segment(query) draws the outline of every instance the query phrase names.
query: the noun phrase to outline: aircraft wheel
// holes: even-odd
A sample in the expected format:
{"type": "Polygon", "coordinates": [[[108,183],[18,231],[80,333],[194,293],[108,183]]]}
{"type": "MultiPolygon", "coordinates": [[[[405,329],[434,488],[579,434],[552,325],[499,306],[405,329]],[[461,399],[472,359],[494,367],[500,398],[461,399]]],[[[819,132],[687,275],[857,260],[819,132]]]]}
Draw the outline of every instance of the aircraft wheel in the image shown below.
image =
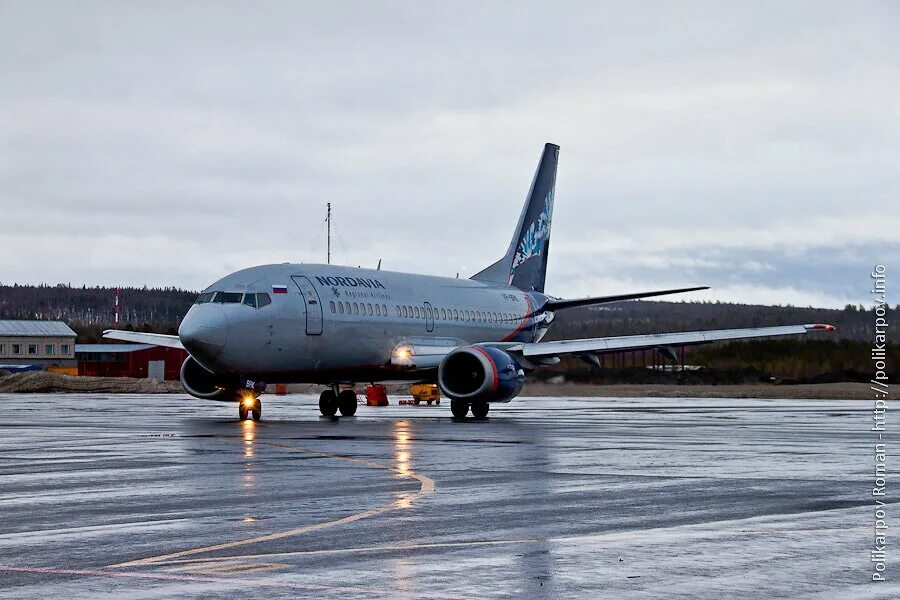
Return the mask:
{"type": "Polygon", "coordinates": [[[451,400],[451,412],[454,417],[459,418],[465,418],[468,413],[469,409],[469,403],[463,400],[451,400]]]}
{"type": "Polygon", "coordinates": [[[356,413],[358,402],[356,393],[352,390],[347,389],[341,391],[337,398],[337,402],[342,416],[352,416],[356,413]]]}
{"type": "Polygon", "coordinates": [[[471,409],[473,414],[476,419],[482,419],[486,418],[490,407],[489,403],[485,402],[472,403],[471,409]]]}
{"type": "Polygon", "coordinates": [[[320,394],[319,405],[320,411],[323,416],[332,417],[337,413],[338,407],[338,399],[332,390],[325,390],[320,394]]]}
{"type": "Polygon", "coordinates": [[[257,398],[252,406],[250,410],[253,421],[259,422],[261,420],[262,410],[261,401],[257,398]]]}
{"type": "Polygon", "coordinates": [[[240,421],[244,421],[247,420],[248,416],[248,408],[243,404],[245,403],[241,402],[239,404],[239,417],[240,421]]]}

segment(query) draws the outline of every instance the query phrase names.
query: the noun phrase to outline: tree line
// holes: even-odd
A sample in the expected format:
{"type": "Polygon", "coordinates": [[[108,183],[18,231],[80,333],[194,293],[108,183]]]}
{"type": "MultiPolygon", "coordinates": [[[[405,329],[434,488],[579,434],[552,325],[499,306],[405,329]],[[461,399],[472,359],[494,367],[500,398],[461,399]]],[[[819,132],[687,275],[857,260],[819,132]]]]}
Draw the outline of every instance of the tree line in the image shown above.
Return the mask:
{"type": "MultiPolygon", "coordinates": [[[[850,305],[837,309],[785,306],[768,306],[713,302],[630,301],[609,305],[577,308],[558,312],[546,340],[645,334],[652,333],[768,326],[809,323],[830,323],[838,328],[832,334],[816,334],[805,337],[726,343],[686,348],[686,361],[718,369],[745,369],[774,376],[809,379],[826,374],[843,373],[847,378],[870,371],[869,351],[874,330],[874,314],[871,308],[850,305]]],[[[115,288],[99,286],[43,285],[0,285],[0,319],[64,320],[77,332],[79,343],[100,341],[103,329],[113,328],[115,308],[115,288]]],[[[120,325],[122,329],[172,334],[196,298],[197,292],[171,287],[145,287],[120,287],[120,325]]],[[[898,340],[898,307],[888,308],[888,339],[898,340]]],[[[588,375],[592,371],[588,365],[575,361],[565,365],[588,375]]],[[[892,369],[897,363],[897,345],[892,343],[888,361],[892,369]]]]}

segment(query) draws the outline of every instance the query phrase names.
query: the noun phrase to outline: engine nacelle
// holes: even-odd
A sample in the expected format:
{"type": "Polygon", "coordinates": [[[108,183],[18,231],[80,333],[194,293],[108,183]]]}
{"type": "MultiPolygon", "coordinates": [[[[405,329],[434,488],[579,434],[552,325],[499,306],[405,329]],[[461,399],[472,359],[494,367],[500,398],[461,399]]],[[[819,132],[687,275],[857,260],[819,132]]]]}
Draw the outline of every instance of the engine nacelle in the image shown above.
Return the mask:
{"type": "Polygon", "coordinates": [[[188,356],[181,367],[180,378],[183,387],[188,393],[197,398],[221,401],[234,401],[239,400],[236,382],[230,377],[224,377],[215,374],[202,367],[193,357],[188,356]]]}
{"type": "Polygon", "coordinates": [[[471,346],[465,346],[455,349],[446,355],[441,362],[438,371],[438,384],[442,392],[448,397],[454,400],[465,400],[473,402],[508,402],[520,392],[524,384],[524,371],[514,358],[502,350],[493,347],[471,346]]]}

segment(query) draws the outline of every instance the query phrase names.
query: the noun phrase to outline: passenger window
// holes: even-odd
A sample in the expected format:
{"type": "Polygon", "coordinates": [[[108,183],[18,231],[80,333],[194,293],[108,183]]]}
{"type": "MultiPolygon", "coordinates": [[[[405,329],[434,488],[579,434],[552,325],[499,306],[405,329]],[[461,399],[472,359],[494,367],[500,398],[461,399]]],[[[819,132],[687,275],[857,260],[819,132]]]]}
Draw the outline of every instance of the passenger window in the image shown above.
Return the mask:
{"type": "Polygon", "coordinates": [[[459,320],[460,317],[458,309],[454,309],[454,320],[459,320]]]}
{"type": "Polygon", "coordinates": [[[412,306],[408,306],[408,312],[409,318],[414,318],[414,313],[413,308],[412,306]]]}
{"type": "Polygon", "coordinates": [[[271,300],[268,293],[256,293],[257,307],[261,308],[270,304],[271,304],[271,300]]]}
{"type": "Polygon", "coordinates": [[[446,313],[444,308],[441,308],[440,311],[440,318],[443,320],[447,319],[446,318],[446,313]]]}
{"type": "Polygon", "coordinates": [[[351,306],[349,302],[344,302],[346,313],[347,315],[352,314],[352,310],[351,306]]]}
{"type": "Polygon", "coordinates": [[[401,307],[398,305],[395,306],[398,318],[400,316],[402,316],[401,307]]]}
{"type": "Polygon", "coordinates": [[[426,317],[429,318],[433,318],[432,308],[430,307],[426,307],[426,317]]]}
{"type": "Polygon", "coordinates": [[[214,295],[214,292],[207,292],[199,295],[194,303],[198,304],[209,303],[212,299],[214,295]]]}
{"type": "Polygon", "coordinates": [[[345,314],[345,311],[343,303],[339,302],[338,301],[338,306],[340,314],[345,314]]]}
{"type": "Polygon", "coordinates": [[[388,313],[386,305],[382,305],[382,312],[383,316],[387,317],[388,315],[388,313]]]}
{"type": "Polygon", "coordinates": [[[408,317],[407,307],[406,306],[402,306],[401,309],[402,316],[405,318],[408,317]]]}
{"type": "Polygon", "coordinates": [[[256,298],[256,293],[248,293],[243,295],[243,304],[247,305],[256,309],[257,305],[256,298]]]}
{"type": "Polygon", "coordinates": [[[420,317],[419,311],[419,307],[417,306],[413,308],[414,314],[415,319],[420,317]]]}
{"type": "Polygon", "coordinates": [[[376,316],[381,316],[381,314],[380,305],[376,304],[374,308],[375,308],[375,312],[376,316]]]}
{"type": "Polygon", "coordinates": [[[329,301],[329,304],[332,315],[336,313],[336,307],[334,301],[329,301]]]}
{"type": "Polygon", "coordinates": [[[367,313],[369,316],[373,315],[373,306],[369,303],[367,303],[367,313]]]}
{"type": "Polygon", "coordinates": [[[359,308],[358,303],[354,302],[352,305],[354,315],[358,315],[359,313],[359,308]]]}

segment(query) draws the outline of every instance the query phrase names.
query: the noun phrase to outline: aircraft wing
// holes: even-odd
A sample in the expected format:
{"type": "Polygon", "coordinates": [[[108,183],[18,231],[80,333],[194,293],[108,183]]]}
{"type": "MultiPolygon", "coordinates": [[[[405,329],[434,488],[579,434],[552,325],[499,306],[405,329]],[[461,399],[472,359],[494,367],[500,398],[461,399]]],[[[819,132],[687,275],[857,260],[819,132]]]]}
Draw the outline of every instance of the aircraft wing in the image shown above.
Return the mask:
{"type": "Polygon", "coordinates": [[[184,349],[177,335],[170,335],[117,330],[106,330],[102,333],[104,338],[125,341],[135,343],[147,344],[172,348],[184,349]]]}
{"type": "Polygon", "coordinates": [[[514,344],[504,348],[507,352],[525,357],[543,358],[569,354],[594,354],[663,347],[701,344],[719,341],[736,340],[763,337],[803,334],[813,330],[834,331],[834,326],[823,324],[806,324],[800,325],[671,333],[581,339],[519,344],[514,344]]]}

